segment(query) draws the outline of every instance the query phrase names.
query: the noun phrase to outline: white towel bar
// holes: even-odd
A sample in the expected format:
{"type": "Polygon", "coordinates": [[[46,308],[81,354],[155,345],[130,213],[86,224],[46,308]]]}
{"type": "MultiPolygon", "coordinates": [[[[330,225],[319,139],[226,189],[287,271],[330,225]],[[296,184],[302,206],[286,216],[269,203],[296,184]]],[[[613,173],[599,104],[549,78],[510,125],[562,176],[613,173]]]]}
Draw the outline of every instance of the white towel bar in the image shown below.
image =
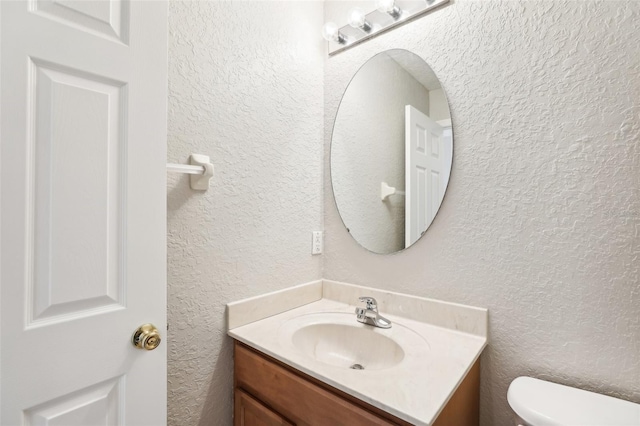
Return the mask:
{"type": "Polygon", "coordinates": [[[205,190],[209,189],[210,178],[213,176],[214,170],[214,166],[210,162],[210,158],[207,156],[199,154],[190,154],[190,165],[177,164],[171,163],[167,163],[167,171],[170,172],[182,173],[191,175],[190,178],[190,187],[194,190],[205,190]]]}
{"type": "Polygon", "coordinates": [[[204,174],[205,170],[205,166],[197,166],[178,164],[168,163],[167,166],[167,172],[185,173],[183,174],[199,175],[204,174]]]}

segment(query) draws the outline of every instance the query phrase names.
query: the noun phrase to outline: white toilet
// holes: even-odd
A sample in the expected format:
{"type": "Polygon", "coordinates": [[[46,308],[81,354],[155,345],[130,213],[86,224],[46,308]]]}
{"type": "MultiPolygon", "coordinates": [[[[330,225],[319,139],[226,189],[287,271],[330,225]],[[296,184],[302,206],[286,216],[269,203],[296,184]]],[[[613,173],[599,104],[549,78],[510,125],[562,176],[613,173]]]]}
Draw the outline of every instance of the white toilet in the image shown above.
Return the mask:
{"type": "Polygon", "coordinates": [[[509,404],[518,417],[518,424],[524,426],[640,426],[640,405],[615,398],[562,385],[528,377],[518,377],[510,384],[507,395],[509,404]]]}

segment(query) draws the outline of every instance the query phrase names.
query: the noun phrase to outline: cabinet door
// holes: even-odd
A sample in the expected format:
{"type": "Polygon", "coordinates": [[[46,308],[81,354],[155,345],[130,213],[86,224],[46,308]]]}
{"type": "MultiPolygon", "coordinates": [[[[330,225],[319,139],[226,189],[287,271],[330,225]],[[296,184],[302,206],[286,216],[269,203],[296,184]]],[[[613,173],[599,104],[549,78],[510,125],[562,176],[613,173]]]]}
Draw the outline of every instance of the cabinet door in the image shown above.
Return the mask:
{"type": "Polygon", "coordinates": [[[234,426],[294,426],[278,414],[262,404],[248,394],[239,389],[235,389],[234,398],[234,426]]]}

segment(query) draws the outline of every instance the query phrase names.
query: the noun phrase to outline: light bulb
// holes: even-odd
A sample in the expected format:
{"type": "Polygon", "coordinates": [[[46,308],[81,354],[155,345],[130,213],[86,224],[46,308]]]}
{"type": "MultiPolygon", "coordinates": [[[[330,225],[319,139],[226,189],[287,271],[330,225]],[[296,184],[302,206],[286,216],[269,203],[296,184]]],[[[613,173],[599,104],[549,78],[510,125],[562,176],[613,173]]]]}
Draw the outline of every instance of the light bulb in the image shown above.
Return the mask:
{"type": "Polygon", "coordinates": [[[391,11],[392,11],[395,6],[395,0],[377,0],[377,8],[380,12],[387,13],[391,11]]]}
{"type": "Polygon", "coordinates": [[[322,31],[322,35],[325,40],[330,41],[334,41],[343,45],[346,41],[345,37],[341,34],[338,27],[334,22],[328,22],[323,25],[322,31]]]}
{"type": "Polygon", "coordinates": [[[358,8],[353,8],[349,13],[349,25],[354,28],[358,28],[364,30],[362,31],[369,32],[371,29],[371,25],[366,19],[366,15],[362,10],[358,8]]]}
{"type": "Polygon", "coordinates": [[[377,0],[377,10],[383,13],[386,13],[397,19],[401,14],[401,9],[395,5],[395,0],[377,0]]]}

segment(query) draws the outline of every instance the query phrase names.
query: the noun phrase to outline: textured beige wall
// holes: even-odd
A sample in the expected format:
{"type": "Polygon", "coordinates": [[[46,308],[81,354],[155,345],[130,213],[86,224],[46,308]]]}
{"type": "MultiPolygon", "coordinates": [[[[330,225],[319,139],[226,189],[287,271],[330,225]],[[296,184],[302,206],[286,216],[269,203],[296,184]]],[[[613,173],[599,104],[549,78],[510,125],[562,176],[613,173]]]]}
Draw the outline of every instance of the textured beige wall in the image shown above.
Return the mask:
{"type": "Polygon", "coordinates": [[[490,345],[483,357],[482,416],[484,425],[507,425],[509,414],[505,396],[509,381],[524,373],[640,401],[640,265],[640,32],[640,2],[475,2],[456,0],[438,11],[325,61],[325,156],[324,199],[326,242],[324,259],[309,256],[310,231],[322,227],[322,172],[323,58],[318,29],[322,24],[322,5],[316,2],[173,2],[170,7],[169,162],[184,162],[191,151],[211,155],[217,168],[212,189],[205,193],[189,191],[186,177],[170,176],[168,204],[169,306],[169,421],[170,425],[231,424],[231,346],[224,333],[224,303],[323,277],[490,308],[490,345]],[[453,174],[442,208],[423,240],[399,255],[373,255],[356,244],[344,230],[332,200],[327,170],[328,146],[333,118],[341,95],[352,74],[373,54],[392,47],[409,49],[427,60],[441,80],[451,103],[455,136],[453,174]]]}
{"type": "Polygon", "coordinates": [[[191,152],[210,155],[216,168],[211,188],[205,193],[190,191],[187,177],[170,175],[168,193],[168,266],[169,424],[176,426],[217,425],[231,424],[232,378],[231,342],[225,333],[225,303],[320,278],[321,256],[311,257],[311,231],[322,229],[322,188],[323,44],[318,35],[322,22],[322,2],[176,2],[171,3],[169,13],[169,162],[185,162],[191,152]]]}
{"type": "MultiPolygon", "coordinates": [[[[457,0],[424,17],[326,60],[325,66],[325,233],[324,278],[350,282],[489,308],[490,312],[490,343],[482,359],[482,425],[510,425],[506,393],[509,382],[518,375],[531,375],[640,402],[640,159],[640,1],[469,1],[457,0]],[[352,74],[372,55],[389,48],[405,48],[423,57],[439,77],[450,101],[455,139],[453,167],[449,188],[441,209],[424,238],[399,255],[375,255],[361,248],[345,231],[332,198],[326,166],[332,123],[341,96],[352,74]]],[[[332,2],[327,2],[327,18],[331,18],[332,2]]]]}

